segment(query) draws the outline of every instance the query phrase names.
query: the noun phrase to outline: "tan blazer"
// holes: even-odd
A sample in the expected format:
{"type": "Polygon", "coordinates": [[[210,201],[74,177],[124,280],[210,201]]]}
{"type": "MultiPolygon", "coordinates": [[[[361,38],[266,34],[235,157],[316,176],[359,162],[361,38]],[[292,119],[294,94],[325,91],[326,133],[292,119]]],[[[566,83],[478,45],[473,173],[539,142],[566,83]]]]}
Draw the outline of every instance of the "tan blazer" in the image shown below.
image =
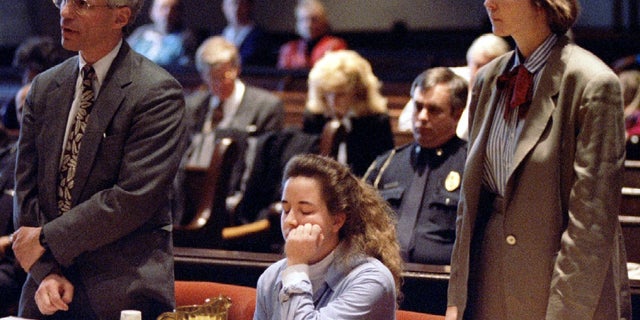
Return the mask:
{"type": "MultiPolygon", "coordinates": [[[[626,270],[626,260],[618,216],[620,206],[624,152],[624,131],[620,84],[615,74],[594,55],[569,42],[566,37],[559,37],[542,74],[516,147],[513,170],[508,178],[505,197],[504,234],[514,236],[515,245],[505,245],[500,256],[490,258],[503,268],[504,281],[490,285],[502,286],[506,296],[507,315],[509,319],[617,319],[630,317],[630,295],[626,270]]],[[[497,102],[496,79],[505,69],[513,56],[511,52],[491,62],[479,73],[470,105],[470,129],[469,152],[465,169],[457,221],[457,236],[453,251],[448,297],[448,304],[457,306],[460,319],[463,315],[467,299],[471,241],[478,211],[486,144],[497,102]]]]}

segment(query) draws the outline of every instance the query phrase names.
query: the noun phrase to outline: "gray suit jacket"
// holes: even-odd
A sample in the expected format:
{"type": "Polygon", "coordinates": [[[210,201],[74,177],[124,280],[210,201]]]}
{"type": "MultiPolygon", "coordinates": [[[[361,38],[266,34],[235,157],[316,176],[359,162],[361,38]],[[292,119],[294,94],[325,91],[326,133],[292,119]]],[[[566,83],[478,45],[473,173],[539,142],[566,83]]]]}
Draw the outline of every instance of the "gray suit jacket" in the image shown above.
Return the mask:
{"type": "MultiPolygon", "coordinates": [[[[284,112],[283,101],[275,95],[263,89],[255,87],[249,85],[245,85],[245,91],[237,111],[230,125],[230,128],[247,131],[258,135],[267,131],[281,130],[284,125],[284,112]]],[[[201,131],[203,125],[208,111],[211,95],[207,90],[195,93],[187,99],[187,111],[188,131],[190,135],[201,131]]]]}
{"type": "MultiPolygon", "coordinates": [[[[512,236],[510,245],[504,244],[499,256],[483,258],[502,270],[504,282],[487,284],[505,292],[507,314],[514,319],[630,319],[630,305],[625,253],[618,218],[620,205],[624,154],[624,127],[620,85],[615,74],[597,57],[560,37],[547,62],[531,104],[515,150],[513,169],[507,181],[503,233],[512,236]]],[[[465,311],[470,265],[474,264],[470,250],[478,216],[486,145],[493,116],[502,116],[495,111],[499,95],[495,89],[497,77],[503,73],[514,53],[510,53],[493,61],[481,70],[475,83],[470,108],[469,151],[462,184],[462,192],[457,221],[457,236],[452,255],[448,303],[457,306],[460,319],[465,311]]]]}
{"type": "Polygon", "coordinates": [[[90,116],[79,154],[75,185],[72,191],[72,209],[63,215],[58,214],[56,193],[64,134],[78,73],[78,57],[73,57],[35,78],[26,103],[17,159],[15,208],[14,223],[21,226],[42,226],[50,248],[31,270],[21,301],[21,309],[26,317],[38,318],[33,295],[38,283],[51,272],[62,273],[73,282],[78,300],[84,293],[88,298],[87,304],[74,306],[92,312],[102,319],[117,319],[122,309],[140,309],[148,319],[174,307],[172,243],[170,232],[162,228],[171,224],[169,195],[184,146],[184,100],[181,86],[167,72],[132,50],[124,41],[107,74],[90,116]]]}

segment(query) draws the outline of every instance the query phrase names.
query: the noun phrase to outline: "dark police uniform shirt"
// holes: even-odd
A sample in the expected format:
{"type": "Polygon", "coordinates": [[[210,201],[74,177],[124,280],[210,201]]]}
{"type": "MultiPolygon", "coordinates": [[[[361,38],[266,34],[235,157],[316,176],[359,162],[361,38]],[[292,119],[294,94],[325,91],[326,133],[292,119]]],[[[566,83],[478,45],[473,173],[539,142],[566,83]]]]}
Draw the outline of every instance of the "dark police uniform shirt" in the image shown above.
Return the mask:
{"type": "Polygon", "coordinates": [[[449,264],[453,243],[455,239],[455,225],[457,206],[459,201],[461,180],[463,173],[467,150],[467,143],[456,136],[439,148],[431,149],[423,149],[415,142],[390,151],[378,157],[370,167],[365,177],[366,181],[374,186],[397,213],[398,219],[405,213],[399,212],[403,201],[416,201],[416,199],[405,199],[404,195],[408,193],[415,170],[429,170],[421,210],[417,217],[413,235],[408,248],[404,248],[408,254],[408,262],[432,264],[449,264]]]}

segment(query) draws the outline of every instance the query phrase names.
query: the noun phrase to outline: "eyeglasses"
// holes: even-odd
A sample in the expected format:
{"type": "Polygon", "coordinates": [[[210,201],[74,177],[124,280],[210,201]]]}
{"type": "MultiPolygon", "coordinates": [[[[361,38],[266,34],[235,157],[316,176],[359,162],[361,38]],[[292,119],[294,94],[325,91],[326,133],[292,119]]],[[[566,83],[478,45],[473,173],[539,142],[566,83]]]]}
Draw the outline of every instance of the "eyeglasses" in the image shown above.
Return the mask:
{"type": "Polygon", "coordinates": [[[108,4],[103,5],[99,5],[91,4],[86,0],[52,0],[53,3],[58,9],[62,9],[66,4],[70,4],[75,13],[82,14],[94,8],[103,7],[107,7],[112,8],[112,6],[108,4]]]}

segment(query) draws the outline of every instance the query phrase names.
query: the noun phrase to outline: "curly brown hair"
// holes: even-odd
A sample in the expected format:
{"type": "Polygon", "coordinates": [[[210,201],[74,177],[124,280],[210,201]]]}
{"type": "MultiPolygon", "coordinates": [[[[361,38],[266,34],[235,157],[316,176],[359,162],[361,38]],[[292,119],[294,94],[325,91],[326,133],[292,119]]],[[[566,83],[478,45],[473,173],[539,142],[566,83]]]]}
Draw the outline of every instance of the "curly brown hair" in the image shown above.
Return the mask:
{"type": "Polygon", "coordinates": [[[341,252],[335,256],[338,262],[349,267],[355,259],[364,256],[373,257],[381,261],[392,273],[395,283],[397,298],[401,301],[402,269],[402,261],[396,236],[396,231],[394,219],[395,213],[381,197],[375,189],[356,177],[347,167],[328,157],[310,154],[294,156],[287,164],[283,178],[283,182],[292,177],[302,176],[312,178],[318,181],[322,188],[321,193],[330,214],[335,215],[341,212],[345,213],[346,220],[339,233],[341,244],[341,252]]]}

